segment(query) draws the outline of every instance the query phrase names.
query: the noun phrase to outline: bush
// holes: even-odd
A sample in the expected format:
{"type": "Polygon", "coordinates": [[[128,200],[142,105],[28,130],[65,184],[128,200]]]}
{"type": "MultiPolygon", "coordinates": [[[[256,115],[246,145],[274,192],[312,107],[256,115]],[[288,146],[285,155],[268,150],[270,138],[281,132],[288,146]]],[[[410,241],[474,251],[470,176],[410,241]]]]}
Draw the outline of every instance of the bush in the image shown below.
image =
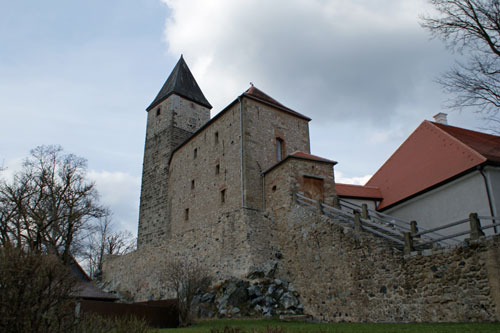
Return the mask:
{"type": "Polygon", "coordinates": [[[117,333],[125,332],[136,333],[156,332],[150,329],[145,320],[137,319],[136,317],[116,318],[104,317],[96,315],[90,315],[84,317],[78,324],[74,332],[83,333],[97,333],[95,332],[104,333],[110,332],[117,333]]]}
{"type": "Polygon", "coordinates": [[[43,254],[30,252],[26,253],[20,249],[7,246],[0,249],[0,331],[11,332],[67,332],[72,330],[75,324],[74,312],[74,302],[70,296],[76,283],[70,270],[62,264],[59,258],[43,254]]]}

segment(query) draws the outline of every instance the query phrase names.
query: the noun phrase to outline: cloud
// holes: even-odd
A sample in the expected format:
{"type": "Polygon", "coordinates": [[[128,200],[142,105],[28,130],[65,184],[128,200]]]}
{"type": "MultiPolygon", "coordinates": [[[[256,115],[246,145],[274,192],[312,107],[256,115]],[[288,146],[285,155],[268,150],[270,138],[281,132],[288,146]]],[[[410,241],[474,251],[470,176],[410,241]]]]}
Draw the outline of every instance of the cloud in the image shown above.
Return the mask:
{"type": "Polygon", "coordinates": [[[350,120],[379,124],[402,114],[421,111],[441,97],[431,82],[439,69],[446,68],[443,47],[429,42],[427,34],[418,24],[417,15],[427,10],[426,2],[422,0],[405,1],[395,0],[368,1],[364,0],[345,1],[337,0],[239,1],[163,0],[171,10],[171,16],[166,20],[165,35],[170,55],[179,56],[182,52],[216,113],[247,88],[250,81],[288,106],[306,114],[317,121],[329,123],[350,120]],[[425,105],[415,109],[417,103],[425,105]]]}
{"type": "Polygon", "coordinates": [[[335,170],[335,182],[338,183],[348,184],[361,185],[365,185],[368,180],[373,176],[371,175],[367,175],[359,177],[346,177],[341,171],[335,170]]]}
{"type": "Polygon", "coordinates": [[[101,203],[110,208],[113,213],[113,221],[119,230],[128,230],[132,232],[135,237],[137,228],[139,200],[140,192],[140,177],[135,177],[123,172],[93,171],[88,172],[88,177],[94,181],[101,197],[101,203]]]}

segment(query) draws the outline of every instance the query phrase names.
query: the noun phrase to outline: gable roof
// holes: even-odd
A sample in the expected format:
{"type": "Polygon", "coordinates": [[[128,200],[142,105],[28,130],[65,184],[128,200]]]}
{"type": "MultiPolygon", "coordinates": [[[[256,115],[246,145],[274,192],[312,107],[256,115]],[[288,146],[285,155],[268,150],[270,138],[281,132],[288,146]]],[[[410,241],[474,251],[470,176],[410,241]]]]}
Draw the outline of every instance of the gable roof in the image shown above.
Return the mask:
{"type": "MultiPolygon", "coordinates": [[[[172,160],[174,153],[186,144],[192,139],[202,132],[230,109],[234,105],[239,102],[242,97],[249,98],[274,107],[283,111],[294,115],[302,118],[308,121],[312,120],[311,119],[303,115],[284,106],[260,90],[252,86],[242,94],[235,99],[222,110],[202,126],[183,142],[176,147],[172,152],[168,164],[172,160]]],[[[338,162],[334,162],[335,164],[338,162]]]]}
{"type": "Polygon", "coordinates": [[[285,106],[279,102],[252,85],[241,95],[260,102],[266,104],[273,106],[281,110],[291,114],[309,121],[312,119],[308,117],[285,106]]]}
{"type": "Polygon", "coordinates": [[[195,79],[184,60],[182,55],[156,97],[146,110],[149,111],[159,104],[171,95],[176,94],[191,101],[211,109],[212,107],[203,94],[195,79]]]}
{"type": "Polygon", "coordinates": [[[329,163],[333,164],[337,164],[337,162],[335,161],[324,158],[301,151],[296,151],[289,155],[292,157],[310,160],[316,161],[329,163]]]}
{"type": "Polygon", "coordinates": [[[402,144],[365,185],[378,187],[382,193],[383,199],[377,209],[385,209],[399,202],[472,170],[476,167],[485,163],[500,164],[500,137],[428,121],[424,121],[402,144]]]}
{"type": "Polygon", "coordinates": [[[337,194],[342,197],[357,198],[376,199],[380,200],[383,198],[380,189],[376,187],[369,186],[365,186],[349,184],[336,183],[335,186],[337,194]]]}
{"type": "Polygon", "coordinates": [[[330,164],[333,166],[337,164],[337,162],[332,160],[327,159],[307,153],[300,151],[296,151],[293,153],[288,155],[283,159],[276,163],[272,166],[266,170],[265,170],[261,173],[265,174],[289,160],[292,159],[297,159],[308,160],[310,161],[323,163],[330,164]]]}

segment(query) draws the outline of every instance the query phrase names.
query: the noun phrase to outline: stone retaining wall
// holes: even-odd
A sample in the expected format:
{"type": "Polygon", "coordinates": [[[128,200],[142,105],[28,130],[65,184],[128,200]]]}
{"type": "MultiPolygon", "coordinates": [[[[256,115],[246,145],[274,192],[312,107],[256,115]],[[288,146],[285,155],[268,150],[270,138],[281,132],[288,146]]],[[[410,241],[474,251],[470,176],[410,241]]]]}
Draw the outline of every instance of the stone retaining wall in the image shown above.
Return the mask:
{"type": "Polygon", "coordinates": [[[483,239],[475,243],[445,250],[405,257],[382,239],[367,233],[356,234],[350,227],[343,226],[324,216],[319,216],[311,210],[295,205],[286,217],[277,223],[280,247],[283,256],[278,267],[277,276],[283,280],[292,281],[304,307],[304,312],[324,321],[381,322],[424,322],[495,321],[499,319],[497,311],[500,258],[500,238],[483,239]]]}
{"type": "MultiPolygon", "coordinates": [[[[323,321],[378,322],[428,322],[495,321],[499,319],[500,285],[500,237],[486,238],[451,249],[427,251],[423,254],[415,253],[406,257],[383,239],[365,232],[356,234],[352,228],[341,224],[310,209],[296,205],[280,218],[269,218],[260,212],[249,210],[239,210],[220,218],[214,227],[189,230],[182,236],[174,237],[164,247],[144,248],[127,255],[105,261],[104,278],[108,287],[136,300],[167,298],[167,290],[159,281],[167,258],[173,257],[181,259],[200,260],[215,277],[215,282],[233,279],[247,282],[252,286],[251,272],[271,261],[277,262],[274,278],[293,286],[294,295],[299,299],[304,313],[323,321]]],[[[279,312],[257,312],[255,304],[248,303],[249,313],[273,315],[279,312]]],[[[232,308],[218,306],[221,310],[215,314],[226,315],[232,308]]],[[[243,309],[245,305],[238,304],[238,308],[243,309]]]]}
{"type": "Polygon", "coordinates": [[[107,257],[104,262],[103,275],[103,280],[110,291],[117,291],[127,299],[138,301],[167,298],[167,287],[161,283],[161,276],[166,273],[165,269],[168,259],[174,259],[191,262],[196,261],[205,266],[216,282],[235,277],[242,277],[247,275],[250,270],[262,266],[265,262],[274,257],[274,252],[271,240],[273,235],[265,230],[273,223],[260,212],[249,210],[237,210],[220,216],[216,222],[204,228],[194,228],[187,230],[182,234],[172,236],[167,242],[160,246],[152,247],[143,247],[131,253],[121,256],[107,257]]]}

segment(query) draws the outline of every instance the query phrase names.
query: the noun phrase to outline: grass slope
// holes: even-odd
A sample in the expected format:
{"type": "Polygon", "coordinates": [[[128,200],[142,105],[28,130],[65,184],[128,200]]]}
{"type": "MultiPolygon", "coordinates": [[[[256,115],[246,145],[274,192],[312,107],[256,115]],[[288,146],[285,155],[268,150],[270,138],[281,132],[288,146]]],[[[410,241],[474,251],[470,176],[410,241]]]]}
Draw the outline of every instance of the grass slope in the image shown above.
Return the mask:
{"type": "Polygon", "coordinates": [[[278,320],[213,320],[209,321],[203,321],[193,326],[185,328],[169,329],[163,329],[159,332],[174,332],[178,333],[189,332],[233,333],[252,333],[256,332],[271,333],[319,332],[340,332],[344,333],[355,332],[437,332],[500,332],[500,323],[453,323],[389,324],[357,323],[314,323],[292,322],[281,322],[278,320]]]}

